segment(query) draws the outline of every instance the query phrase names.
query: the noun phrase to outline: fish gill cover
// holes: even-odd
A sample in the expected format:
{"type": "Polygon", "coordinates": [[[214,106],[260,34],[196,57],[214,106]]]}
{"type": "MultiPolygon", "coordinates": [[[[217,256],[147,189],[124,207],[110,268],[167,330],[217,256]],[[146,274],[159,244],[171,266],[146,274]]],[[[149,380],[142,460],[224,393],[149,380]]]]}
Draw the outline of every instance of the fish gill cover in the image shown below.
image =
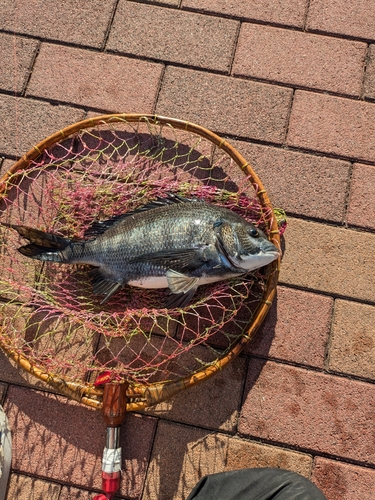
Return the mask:
{"type": "MultiPolygon", "coordinates": [[[[104,370],[114,378],[125,378],[132,384],[148,384],[156,381],[183,377],[206,366],[230,350],[237,337],[243,334],[264,291],[267,271],[263,269],[238,278],[199,287],[191,303],[186,308],[167,310],[164,306],[167,290],[147,290],[127,286],[102,305],[100,297],[93,295],[88,265],[64,266],[53,262],[43,263],[29,259],[16,251],[24,242],[16,232],[1,226],[0,303],[3,345],[28,358],[33,366],[73,381],[93,382],[104,370]]],[[[227,154],[208,140],[191,133],[171,127],[146,123],[132,124],[125,122],[101,125],[80,132],[47,149],[23,171],[12,173],[7,179],[1,205],[1,222],[24,225],[55,233],[63,237],[82,238],[94,221],[104,220],[137,208],[159,197],[166,197],[170,193],[186,197],[194,197],[231,209],[269,234],[272,209],[261,207],[256,194],[257,189],[227,154]]]]}

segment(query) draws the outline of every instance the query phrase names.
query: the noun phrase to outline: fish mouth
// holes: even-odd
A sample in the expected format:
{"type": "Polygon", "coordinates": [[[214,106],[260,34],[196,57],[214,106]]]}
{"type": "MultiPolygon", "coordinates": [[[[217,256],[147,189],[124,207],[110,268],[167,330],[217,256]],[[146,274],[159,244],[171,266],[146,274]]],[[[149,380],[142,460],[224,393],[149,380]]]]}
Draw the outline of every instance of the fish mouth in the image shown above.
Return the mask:
{"type": "Polygon", "coordinates": [[[281,257],[281,252],[279,251],[265,251],[260,253],[263,253],[265,255],[270,255],[275,257],[276,258],[281,257]]]}
{"type": "Polygon", "coordinates": [[[271,263],[280,257],[282,255],[277,249],[267,250],[258,249],[260,250],[256,253],[249,255],[243,256],[235,263],[238,268],[246,270],[247,272],[259,269],[271,263]]]}
{"type": "Polygon", "coordinates": [[[277,258],[281,257],[281,252],[277,251],[263,251],[261,250],[258,254],[258,256],[262,258],[262,257],[266,258],[270,262],[277,259],[277,258]],[[270,260],[271,259],[273,260],[270,260]]]}
{"type": "Polygon", "coordinates": [[[274,258],[281,256],[281,252],[279,248],[274,245],[271,241],[267,240],[263,242],[262,243],[259,248],[259,254],[268,255],[272,255],[276,257],[274,258]]]}

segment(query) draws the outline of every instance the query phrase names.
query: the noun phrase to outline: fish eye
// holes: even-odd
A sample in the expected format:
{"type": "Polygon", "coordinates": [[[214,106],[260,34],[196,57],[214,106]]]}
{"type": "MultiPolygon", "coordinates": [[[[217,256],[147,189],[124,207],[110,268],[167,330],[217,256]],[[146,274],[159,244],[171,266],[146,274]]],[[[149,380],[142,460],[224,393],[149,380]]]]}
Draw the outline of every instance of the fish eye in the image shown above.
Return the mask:
{"type": "Polygon", "coordinates": [[[259,232],[258,230],[254,228],[255,229],[251,229],[250,231],[250,235],[255,238],[259,237],[259,232]]]}

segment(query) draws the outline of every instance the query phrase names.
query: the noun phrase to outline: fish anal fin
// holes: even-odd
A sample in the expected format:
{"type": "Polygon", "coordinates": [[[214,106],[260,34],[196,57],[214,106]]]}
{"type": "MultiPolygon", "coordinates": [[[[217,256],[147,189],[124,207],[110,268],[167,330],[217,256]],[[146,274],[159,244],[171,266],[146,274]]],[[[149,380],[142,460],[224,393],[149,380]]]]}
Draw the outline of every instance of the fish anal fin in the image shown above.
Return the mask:
{"type": "Polygon", "coordinates": [[[105,302],[113,295],[122,287],[122,283],[120,283],[106,276],[98,267],[89,272],[92,278],[93,292],[96,295],[104,295],[104,298],[101,302],[102,305],[105,302]]]}
{"type": "Polygon", "coordinates": [[[179,308],[183,308],[187,306],[191,300],[195,293],[197,288],[193,286],[188,292],[184,293],[175,294],[171,293],[168,297],[166,301],[166,306],[168,309],[179,308]]]}

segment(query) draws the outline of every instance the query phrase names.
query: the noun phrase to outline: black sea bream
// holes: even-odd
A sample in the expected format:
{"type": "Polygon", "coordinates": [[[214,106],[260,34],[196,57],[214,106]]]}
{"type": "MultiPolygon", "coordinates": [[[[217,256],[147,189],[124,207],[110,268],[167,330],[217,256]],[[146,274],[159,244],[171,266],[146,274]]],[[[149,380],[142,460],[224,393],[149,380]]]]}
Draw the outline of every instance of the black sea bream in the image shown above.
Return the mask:
{"type": "Polygon", "coordinates": [[[278,258],[279,250],[270,242],[262,231],[231,210],[198,200],[170,195],[166,198],[160,198],[134,211],[123,214],[106,221],[96,222],[87,231],[83,240],[72,240],[24,226],[10,226],[31,242],[19,249],[22,254],[35,259],[70,264],[84,263],[96,266],[93,272],[93,293],[104,296],[103,302],[125,285],[147,288],[169,288],[171,293],[167,307],[184,307],[189,303],[198,286],[242,275],[268,264],[278,258]]]}

